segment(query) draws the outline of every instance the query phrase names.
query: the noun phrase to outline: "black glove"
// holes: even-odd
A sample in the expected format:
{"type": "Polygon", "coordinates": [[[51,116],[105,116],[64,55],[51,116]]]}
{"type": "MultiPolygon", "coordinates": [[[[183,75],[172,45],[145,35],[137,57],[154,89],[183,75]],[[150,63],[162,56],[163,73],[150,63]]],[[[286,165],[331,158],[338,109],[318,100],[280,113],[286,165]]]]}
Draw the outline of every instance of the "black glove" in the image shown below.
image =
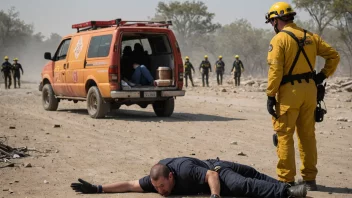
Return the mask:
{"type": "Polygon", "coordinates": [[[277,113],[276,115],[275,108],[274,110],[276,104],[276,100],[275,97],[272,97],[268,96],[267,105],[267,109],[270,115],[271,114],[273,117],[278,118],[277,113]]]}
{"type": "Polygon", "coordinates": [[[278,144],[278,137],[276,133],[274,133],[273,136],[273,143],[276,148],[278,144]]]}
{"type": "Polygon", "coordinates": [[[317,74],[314,78],[315,83],[318,85],[318,84],[322,84],[323,82],[326,78],[325,74],[321,72],[317,74]]]}
{"type": "Polygon", "coordinates": [[[99,193],[99,191],[98,186],[94,185],[91,184],[81,179],[79,179],[77,180],[81,183],[71,183],[71,188],[77,192],[80,192],[86,194],[90,194],[99,193]]]}

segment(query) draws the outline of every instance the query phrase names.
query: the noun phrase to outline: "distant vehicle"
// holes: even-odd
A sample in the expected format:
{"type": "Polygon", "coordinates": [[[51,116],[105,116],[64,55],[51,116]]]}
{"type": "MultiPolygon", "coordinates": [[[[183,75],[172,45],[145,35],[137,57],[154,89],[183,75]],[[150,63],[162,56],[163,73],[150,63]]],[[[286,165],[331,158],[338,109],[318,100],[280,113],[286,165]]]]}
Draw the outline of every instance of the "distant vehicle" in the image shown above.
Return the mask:
{"type": "Polygon", "coordinates": [[[183,64],[180,49],[174,34],[168,27],[172,25],[171,21],[160,22],[146,21],[124,21],[119,19],[108,21],[93,21],[72,25],[73,30],[77,28],[77,32],[64,37],[53,56],[48,52],[44,53],[44,58],[51,61],[44,66],[41,74],[42,78],[39,88],[42,93],[42,102],[45,110],[56,111],[61,100],[69,100],[74,102],[87,101],[88,114],[93,118],[103,118],[110,109],[118,109],[122,105],[131,105],[136,104],[145,109],[151,103],[157,116],[163,117],[171,116],[174,110],[174,99],[178,96],[184,96],[183,83],[183,64]],[[153,85],[139,86],[129,82],[133,69],[130,61],[137,56],[142,61],[156,81],[153,85]],[[165,81],[161,76],[168,76],[165,81]]]}

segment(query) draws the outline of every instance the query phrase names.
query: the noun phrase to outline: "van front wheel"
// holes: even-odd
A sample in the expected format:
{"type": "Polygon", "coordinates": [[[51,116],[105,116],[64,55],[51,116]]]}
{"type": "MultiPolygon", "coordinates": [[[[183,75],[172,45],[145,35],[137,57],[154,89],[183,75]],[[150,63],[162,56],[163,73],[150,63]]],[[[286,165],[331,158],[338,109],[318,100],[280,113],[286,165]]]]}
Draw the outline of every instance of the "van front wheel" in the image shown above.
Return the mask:
{"type": "Polygon", "coordinates": [[[89,115],[93,118],[104,118],[109,109],[109,103],[106,103],[102,97],[100,93],[98,88],[96,86],[92,86],[89,90],[87,96],[87,108],[89,115]]]}
{"type": "Polygon", "coordinates": [[[45,84],[42,90],[42,103],[45,110],[50,111],[56,111],[58,107],[58,103],[59,103],[57,98],[56,98],[53,90],[51,84],[45,84]]]}
{"type": "Polygon", "coordinates": [[[162,101],[157,101],[153,103],[153,107],[155,114],[159,117],[169,117],[173,114],[174,108],[174,98],[170,98],[170,99],[162,101]]]}

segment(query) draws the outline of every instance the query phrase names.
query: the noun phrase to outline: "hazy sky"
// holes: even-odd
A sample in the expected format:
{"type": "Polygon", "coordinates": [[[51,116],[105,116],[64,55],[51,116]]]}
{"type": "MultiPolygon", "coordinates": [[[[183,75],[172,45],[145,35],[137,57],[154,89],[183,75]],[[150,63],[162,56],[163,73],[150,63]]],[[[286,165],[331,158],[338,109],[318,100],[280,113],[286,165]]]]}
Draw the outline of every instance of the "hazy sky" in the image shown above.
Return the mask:
{"type": "MultiPolygon", "coordinates": [[[[7,10],[13,6],[20,12],[20,18],[27,23],[34,24],[35,32],[41,32],[46,36],[53,32],[61,35],[65,35],[74,32],[71,28],[71,24],[95,20],[110,20],[120,18],[127,20],[146,20],[150,17],[154,16],[157,3],[161,0],[72,0],[1,0],[0,7],[1,10],[7,10]]],[[[215,21],[224,24],[228,24],[237,19],[242,18],[247,18],[254,26],[264,28],[270,28],[270,26],[264,23],[264,18],[265,14],[269,9],[272,4],[276,2],[275,0],[203,0],[207,5],[209,11],[215,13],[215,21]]],[[[310,18],[307,14],[296,10],[300,19],[305,20],[310,18]]],[[[285,1],[291,3],[291,0],[285,1]]],[[[167,0],[163,2],[170,2],[167,0]]]]}

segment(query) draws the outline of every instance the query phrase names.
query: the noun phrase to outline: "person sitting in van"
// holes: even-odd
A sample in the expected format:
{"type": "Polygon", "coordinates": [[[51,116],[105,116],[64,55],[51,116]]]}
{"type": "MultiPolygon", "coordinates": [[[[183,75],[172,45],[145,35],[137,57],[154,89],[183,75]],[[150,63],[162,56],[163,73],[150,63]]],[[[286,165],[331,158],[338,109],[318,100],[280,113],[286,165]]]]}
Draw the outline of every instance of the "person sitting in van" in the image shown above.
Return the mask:
{"type": "Polygon", "coordinates": [[[146,67],[151,71],[151,69],[150,60],[148,55],[146,51],[145,52],[143,45],[139,43],[135,43],[134,45],[133,56],[139,58],[141,60],[141,64],[142,64],[146,67]]]}
{"type": "Polygon", "coordinates": [[[125,46],[123,50],[123,54],[121,60],[121,73],[122,77],[128,79],[129,81],[131,77],[134,71],[134,70],[132,66],[133,62],[132,57],[133,54],[131,46],[125,46]]]}
{"type": "Polygon", "coordinates": [[[151,74],[149,70],[147,69],[145,65],[141,64],[141,60],[137,58],[136,57],[133,61],[133,63],[134,73],[132,74],[131,81],[136,84],[139,85],[145,86],[146,85],[153,85],[154,83],[154,79],[151,74]]]}

